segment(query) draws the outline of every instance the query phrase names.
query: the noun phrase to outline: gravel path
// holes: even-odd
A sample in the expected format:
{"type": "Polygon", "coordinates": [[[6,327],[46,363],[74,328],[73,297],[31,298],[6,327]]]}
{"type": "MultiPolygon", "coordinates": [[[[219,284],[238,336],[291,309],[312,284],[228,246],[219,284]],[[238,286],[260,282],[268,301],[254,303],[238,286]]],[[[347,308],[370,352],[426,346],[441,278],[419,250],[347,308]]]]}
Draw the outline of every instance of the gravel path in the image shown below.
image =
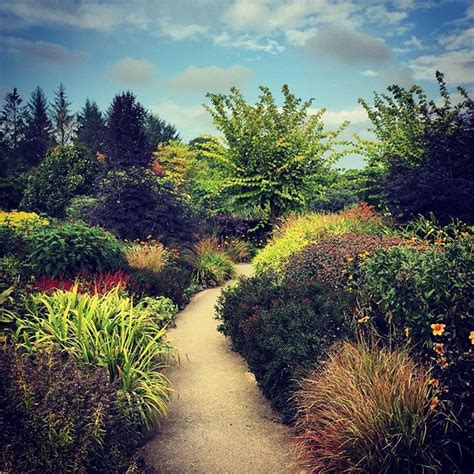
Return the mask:
{"type": "MultiPolygon", "coordinates": [[[[177,327],[169,331],[169,340],[180,351],[180,366],[169,370],[168,375],[176,390],[167,418],[163,419],[160,429],[144,448],[143,456],[148,466],[156,473],[291,473],[289,466],[289,444],[288,429],[280,421],[260,392],[243,359],[231,350],[229,343],[216,329],[217,322],[214,318],[214,306],[221,289],[217,288],[204,291],[196,295],[188,306],[177,316],[177,327]]],[[[238,265],[239,274],[250,274],[251,265],[238,265]]]]}

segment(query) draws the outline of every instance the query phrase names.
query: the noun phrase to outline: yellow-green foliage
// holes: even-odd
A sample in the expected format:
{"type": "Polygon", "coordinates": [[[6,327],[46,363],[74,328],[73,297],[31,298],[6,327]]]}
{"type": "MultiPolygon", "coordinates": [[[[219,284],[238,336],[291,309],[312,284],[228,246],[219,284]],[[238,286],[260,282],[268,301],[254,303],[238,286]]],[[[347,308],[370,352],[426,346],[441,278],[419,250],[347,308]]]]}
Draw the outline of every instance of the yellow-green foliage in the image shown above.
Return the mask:
{"type": "Polygon", "coordinates": [[[38,217],[40,216],[33,212],[14,211],[8,212],[0,210],[0,224],[8,224],[16,227],[21,226],[28,224],[46,225],[49,223],[47,219],[38,217]]]}
{"type": "Polygon", "coordinates": [[[259,272],[269,269],[279,272],[290,256],[299,251],[308,244],[314,243],[323,237],[330,235],[337,235],[357,231],[368,231],[377,226],[377,223],[371,220],[363,220],[346,216],[341,214],[324,214],[310,213],[303,215],[295,215],[288,218],[274,233],[272,238],[269,242],[266,247],[259,251],[253,261],[256,271],[259,272]]]}

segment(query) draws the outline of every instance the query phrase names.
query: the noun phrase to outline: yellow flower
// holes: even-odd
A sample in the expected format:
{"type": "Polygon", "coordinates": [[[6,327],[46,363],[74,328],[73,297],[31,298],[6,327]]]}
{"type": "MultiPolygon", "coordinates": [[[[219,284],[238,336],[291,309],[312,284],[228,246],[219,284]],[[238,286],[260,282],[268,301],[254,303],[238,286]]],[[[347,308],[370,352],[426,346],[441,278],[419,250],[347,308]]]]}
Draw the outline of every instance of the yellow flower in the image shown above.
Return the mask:
{"type": "Polygon", "coordinates": [[[431,324],[431,328],[433,333],[433,335],[438,336],[444,335],[443,334],[445,330],[446,324],[438,323],[434,324],[431,324]]]}
{"type": "Polygon", "coordinates": [[[357,323],[364,323],[368,322],[370,318],[368,317],[370,316],[365,316],[357,320],[357,323]]]}
{"type": "Polygon", "coordinates": [[[352,257],[347,257],[346,260],[347,262],[351,262],[355,259],[352,257]]]}
{"type": "Polygon", "coordinates": [[[433,349],[437,354],[442,355],[443,355],[445,351],[444,350],[444,344],[440,343],[436,343],[433,345],[433,349]]]}
{"type": "Polygon", "coordinates": [[[434,378],[433,378],[428,381],[428,385],[430,385],[434,387],[438,387],[439,385],[439,380],[434,378]]]}
{"type": "Polygon", "coordinates": [[[474,346],[474,331],[470,331],[469,339],[471,340],[471,344],[473,344],[474,346]]]}

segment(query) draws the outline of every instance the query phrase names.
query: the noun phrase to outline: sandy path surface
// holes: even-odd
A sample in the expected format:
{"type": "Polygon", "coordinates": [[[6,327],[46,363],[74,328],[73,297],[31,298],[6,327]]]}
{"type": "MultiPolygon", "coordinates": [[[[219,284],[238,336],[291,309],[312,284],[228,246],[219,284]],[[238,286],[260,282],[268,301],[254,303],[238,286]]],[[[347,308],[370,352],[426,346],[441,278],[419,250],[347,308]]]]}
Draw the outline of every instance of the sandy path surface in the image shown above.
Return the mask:
{"type": "MultiPolygon", "coordinates": [[[[179,350],[181,362],[179,367],[171,368],[168,374],[176,390],[167,418],[163,419],[160,430],[144,447],[143,456],[148,466],[156,473],[277,473],[290,472],[288,428],[278,422],[278,417],[261,394],[243,359],[231,350],[229,343],[216,329],[217,322],[214,318],[214,306],[221,289],[204,290],[196,295],[188,306],[177,316],[177,327],[169,331],[169,340],[179,350]]],[[[250,274],[251,265],[238,265],[239,274],[250,274]]]]}

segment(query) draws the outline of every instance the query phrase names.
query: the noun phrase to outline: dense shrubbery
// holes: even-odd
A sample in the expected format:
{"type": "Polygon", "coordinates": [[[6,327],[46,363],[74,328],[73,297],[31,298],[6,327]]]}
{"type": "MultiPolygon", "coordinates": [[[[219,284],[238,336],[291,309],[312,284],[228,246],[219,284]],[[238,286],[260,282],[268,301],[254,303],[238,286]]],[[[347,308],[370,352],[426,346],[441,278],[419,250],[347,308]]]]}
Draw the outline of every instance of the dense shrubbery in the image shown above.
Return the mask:
{"type": "Polygon", "coordinates": [[[290,258],[285,268],[285,274],[288,280],[301,284],[313,281],[332,286],[343,286],[355,278],[361,266],[367,258],[379,250],[397,246],[415,245],[415,243],[399,237],[383,236],[377,236],[360,233],[348,233],[342,235],[326,237],[313,244],[307,246],[290,258]]]}
{"type": "Polygon", "coordinates": [[[0,469],[4,472],[124,472],[130,463],[130,458],[137,446],[139,429],[139,423],[126,413],[124,401],[117,391],[115,383],[109,381],[105,370],[88,364],[79,364],[66,355],[53,352],[42,352],[33,357],[27,357],[11,348],[7,351],[0,351],[0,404],[1,408],[0,427],[0,469]]]}
{"type": "Polygon", "coordinates": [[[298,408],[298,415],[296,423],[296,438],[300,461],[311,472],[420,472],[431,471],[438,472],[447,459],[446,444],[443,439],[435,436],[437,426],[446,425],[447,419],[435,408],[438,402],[431,385],[429,372],[421,367],[403,350],[393,350],[363,344],[353,345],[346,343],[334,347],[327,361],[323,362],[320,370],[311,372],[303,382],[295,398],[298,408]]]}
{"type": "Polygon", "coordinates": [[[338,214],[310,214],[295,216],[284,221],[282,225],[274,234],[268,245],[258,253],[254,260],[257,271],[268,269],[281,272],[289,257],[307,245],[315,242],[325,236],[343,234],[349,232],[357,232],[376,233],[380,232],[380,218],[374,214],[370,207],[363,205],[356,209],[338,214]]]}
{"type": "Polygon", "coordinates": [[[21,206],[26,209],[46,213],[54,217],[64,217],[66,208],[74,196],[89,194],[92,189],[94,181],[102,167],[99,160],[83,147],[62,146],[51,149],[43,161],[30,175],[21,206]]]}
{"type": "Polygon", "coordinates": [[[166,244],[192,241],[195,228],[193,219],[185,203],[175,196],[167,186],[159,181],[150,170],[131,168],[124,171],[110,171],[103,179],[98,186],[97,193],[98,200],[90,218],[93,223],[101,226],[114,233],[123,239],[133,240],[138,239],[144,240],[149,236],[161,241],[166,244]]]}
{"type": "Polygon", "coordinates": [[[325,288],[317,284],[311,284],[296,287],[289,284],[279,284],[273,275],[265,273],[259,276],[240,280],[237,286],[223,290],[217,306],[217,316],[221,320],[220,331],[231,337],[233,346],[247,361],[263,392],[279,410],[283,410],[288,418],[293,412],[289,400],[295,388],[295,380],[300,377],[320,359],[331,344],[347,334],[348,330],[344,320],[344,307],[343,294],[337,294],[342,299],[335,304],[334,298],[329,297],[325,288]]]}

